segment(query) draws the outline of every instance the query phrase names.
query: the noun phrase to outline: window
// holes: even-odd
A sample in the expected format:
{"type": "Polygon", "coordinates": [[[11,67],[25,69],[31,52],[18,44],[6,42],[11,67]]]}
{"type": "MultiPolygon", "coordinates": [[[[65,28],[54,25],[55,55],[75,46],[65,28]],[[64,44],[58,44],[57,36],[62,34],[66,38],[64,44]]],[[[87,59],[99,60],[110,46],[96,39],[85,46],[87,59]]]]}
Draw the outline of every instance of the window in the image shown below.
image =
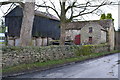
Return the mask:
{"type": "Polygon", "coordinates": [[[92,37],[89,37],[89,43],[92,44],[92,37]]]}
{"type": "Polygon", "coordinates": [[[89,27],[89,33],[92,33],[92,27],[89,27]]]}

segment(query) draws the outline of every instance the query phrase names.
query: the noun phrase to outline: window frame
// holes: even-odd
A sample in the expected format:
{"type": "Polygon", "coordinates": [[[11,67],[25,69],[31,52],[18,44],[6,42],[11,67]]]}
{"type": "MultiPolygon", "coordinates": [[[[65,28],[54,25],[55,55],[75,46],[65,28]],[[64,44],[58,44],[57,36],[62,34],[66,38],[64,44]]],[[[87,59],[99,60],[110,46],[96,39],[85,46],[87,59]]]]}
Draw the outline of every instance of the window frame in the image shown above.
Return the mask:
{"type": "Polygon", "coordinates": [[[89,27],[89,33],[92,33],[93,31],[93,27],[89,27]]]}
{"type": "Polygon", "coordinates": [[[93,38],[91,37],[89,37],[89,43],[92,44],[93,40],[93,38]]]}

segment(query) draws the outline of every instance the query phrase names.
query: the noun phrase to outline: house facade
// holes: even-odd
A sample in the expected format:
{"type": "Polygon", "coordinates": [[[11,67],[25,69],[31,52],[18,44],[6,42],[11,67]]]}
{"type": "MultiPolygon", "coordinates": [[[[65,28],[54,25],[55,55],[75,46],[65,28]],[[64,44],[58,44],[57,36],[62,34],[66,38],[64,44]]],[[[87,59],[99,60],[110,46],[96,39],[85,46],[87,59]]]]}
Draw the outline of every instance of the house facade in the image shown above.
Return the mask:
{"type": "Polygon", "coordinates": [[[88,23],[82,28],[80,33],[81,37],[81,43],[86,44],[96,44],[105,43],[107,38],[106,33],[107,35],[107,31],[103,28],[102,27],[102,26],[93,22],[90,22],[88,23]]]}

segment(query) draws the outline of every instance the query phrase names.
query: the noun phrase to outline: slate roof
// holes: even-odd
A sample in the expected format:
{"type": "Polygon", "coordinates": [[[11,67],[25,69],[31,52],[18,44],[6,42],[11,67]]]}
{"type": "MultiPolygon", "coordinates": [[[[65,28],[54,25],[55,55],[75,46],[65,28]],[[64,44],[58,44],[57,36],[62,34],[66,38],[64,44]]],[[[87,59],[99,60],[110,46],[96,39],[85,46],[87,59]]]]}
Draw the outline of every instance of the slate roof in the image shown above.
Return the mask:
{"type": "Polygon", "coordinates": [[[111,22],[112,23],[114,22],[110,19],[105,19],[107,20],[98,20],[84,21],[72,22],[67,24],[66,30],[69,29],[73,30],[71,29],[75,30],[74,29],[78,30],[82,28],[87,24],[92,22],[97,23],[103,27],[105,29],[109,28],[111,26],[111,22]]]}

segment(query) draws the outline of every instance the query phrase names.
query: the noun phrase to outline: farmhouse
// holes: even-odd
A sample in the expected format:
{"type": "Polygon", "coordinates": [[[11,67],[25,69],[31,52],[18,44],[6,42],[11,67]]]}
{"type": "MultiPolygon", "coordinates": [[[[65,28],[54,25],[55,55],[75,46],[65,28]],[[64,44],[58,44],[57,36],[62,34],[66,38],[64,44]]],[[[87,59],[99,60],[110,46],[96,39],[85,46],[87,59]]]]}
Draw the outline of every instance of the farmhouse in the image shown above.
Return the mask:
{"type": "MultiPolygon", "coordinates": [[[[49,40],[54,39],[59,39],[60,33],[59,24],[59,20],[55,17],[53,15],[38,11],[35,11],[35,16],[33,25],[32,34],[33,38],[33,42],[32,42],[34,46],[48,45],[49,41],[49,40]]],[[[16,7],[5,16],[5,24],[8,28],[8,44],[13,46],[17,46],[19,45],[20,37],[19,39],[20,35],[21,25],[22,23],[23,11],[21,7],[18,6],[16,7]]]]}
{"type": "Polygon", "coordinates": [[[75,44],[79,45],[80,44],[97,44],[104,43],[108,42],[111,47],[111,49],[115,49],[114,48],[115,43],[114,45],[115,40],[114,42],[115,36],[115,32],[114,25],[112,20],[108,20],[109,19],[105,20],[99,20],[85,21],[81,21],[68,23],[67,27],[66,28],[66,40],[73,40],[75,44]]]}

